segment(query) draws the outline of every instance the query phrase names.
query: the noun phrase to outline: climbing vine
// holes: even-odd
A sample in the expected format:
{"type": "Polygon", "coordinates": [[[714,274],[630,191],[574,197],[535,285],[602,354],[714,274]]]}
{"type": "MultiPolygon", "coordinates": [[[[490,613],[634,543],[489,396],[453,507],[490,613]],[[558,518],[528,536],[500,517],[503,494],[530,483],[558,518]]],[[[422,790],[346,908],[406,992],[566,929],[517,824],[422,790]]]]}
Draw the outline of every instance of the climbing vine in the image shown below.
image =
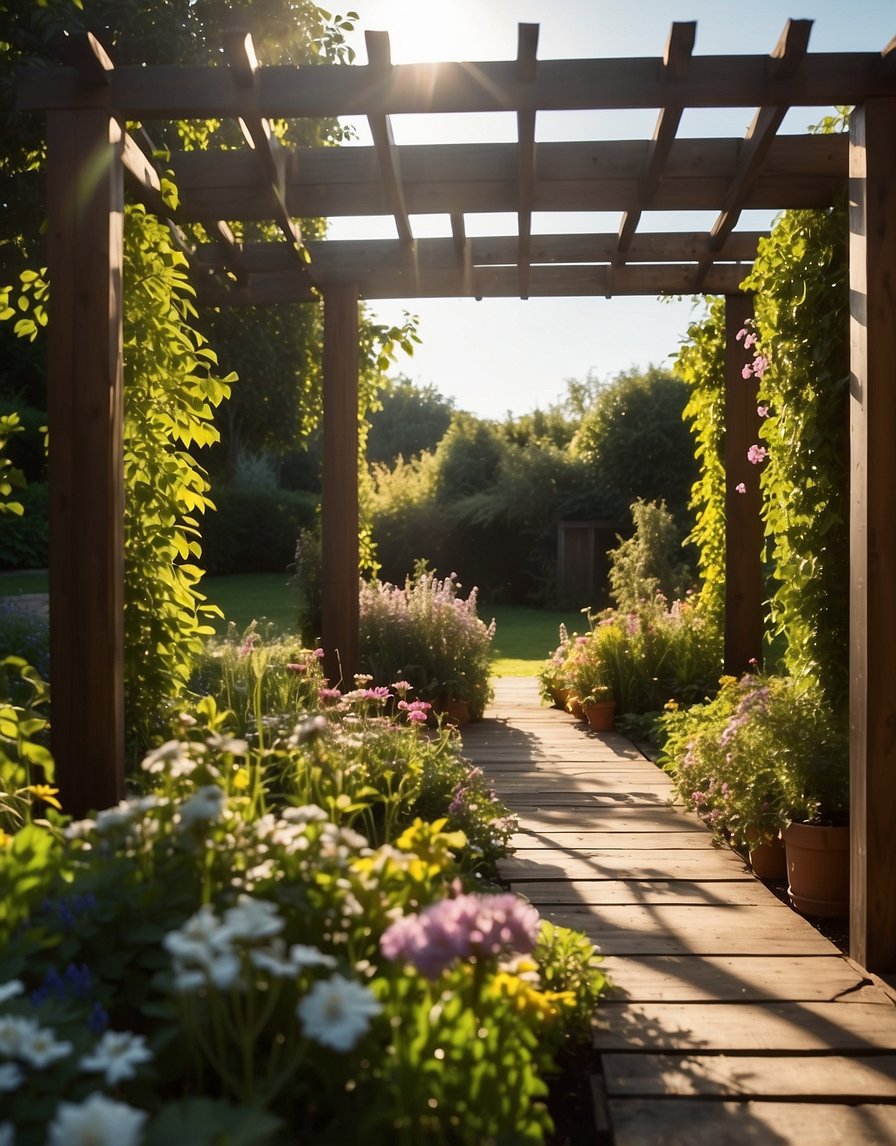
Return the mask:
{"type": "Polygon", "coordinates": [[[676,360],[676,373],[690,386],[690,397],[683,413],[690,424],[700,473],[692,488],[690,506],[695,516],[695,524],[687,541],[696,545],[702,584],[700,601],[709,614],[721,622],[724,608],[725,578],[725,476],[722,451],[724,431],[724,406],[725,303],[723,298],[710,299],[706,314],[688,328],[688,341],[682,345],[676,360]]]}
{"type": "Polygon", "coordinates": [[[759,436],[767,454],[762,463],[763,516],[772,570],[770,609],[773,633],[784,637],[784,664],[789,673],[817,680],[832,704],[844,703],[848,686],[848,431],[847,404],[849,368],[847,231],[845,207],[824,211],[792,211],[784,213],[768,238],[761,241],[753,270],[744,287],[755,292],[756,352],[769,360],[757,388],[757,402],[767,413],[759,436]]]}

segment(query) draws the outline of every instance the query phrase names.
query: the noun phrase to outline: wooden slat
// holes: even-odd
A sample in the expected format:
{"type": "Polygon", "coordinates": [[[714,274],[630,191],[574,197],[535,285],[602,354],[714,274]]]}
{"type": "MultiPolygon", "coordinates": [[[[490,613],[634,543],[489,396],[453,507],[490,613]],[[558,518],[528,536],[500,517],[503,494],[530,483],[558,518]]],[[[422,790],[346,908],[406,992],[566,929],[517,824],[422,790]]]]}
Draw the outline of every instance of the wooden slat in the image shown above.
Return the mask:
{"type": "Polygon", "coordinates": [[[364,66],[265,67],[258,80],[257,95],[250,101],[234,87],[224,68],[195,66],[116,67],[106,91],[79,91],[73,68],[45,68],[23,74],[18,87],[19,106],[26,111],[69,107],[108,107],[134,119],[237,117],[248,111],[272,118],[285,117],[534,110],[563,110],[665,107],[669,101],[689,107],[826,106],[861,103],[865,98],[890,95],[892,80],[880,52],[810,53],[796,77],[778,77],[768,68],[768,56],[719,55],[694,57],[685,79],[670,85],[661,57],[541,60],[534,82],[519,80],[515,61],[395,65],[385,82],[364,66]]]}
{"type": "Polygon", "coordinates": [[[728,1098],[805,1098],[828,1103],[853,1100],[857,1097],[864,1100],[896,1102],[896,1055],[807,1057],[700,1055],[628,1055],[608,1054],[602,1060],[607,1092],[613,1096],[641,1097],[680,1096],[712,1096],[728,1098]]]}
{"type": "Polygon", "coordinates": [[[52,745],[57,781],[66,813],[75,817],[115,804],[124,795],[124,523],[122,298],[123,210],[122,127],[102,112],[57,112],[48,117],[48,254],[53,316],[48,329],[48,409],[51,440],[49,517],[50,533],[49,607],[53,689],[52,745]]]}
{"type": "MultiPolygon", "coordinates": [[[[641,216],[641,211],[649,206],[658,185],[684,110],[681,104],[669,103],[660,110],[652,138],[641,188],[639,209],[625,212],[620,225],[617,247],[618,254],[626,254],[630,247],[641,216]]],[[[673,22],[664,56],[665,73],[671,83],[681,80],[686,73],[695,44],[696,22],[673,22]]]]}
{"type": "MultiPolygon", "coordinates": [[[[821,955],[704,956],[698,959],[688,956],[607,956],[601,967],[616,986],[613,994],[631,1001],[677,1003],[708,1002],[756,1002],[774,999],[789,1001],[834,1001],[838,996],[848,1001],[868,989],[878,990],[864,973],[839,954],[821,955]]],[[[731,895],[731,885],[726,885],[726,894],[731,895]]]]}
{"type": "MultiPolygon", "coordinates": [[[[256,114],[247,108],[246,113],[238,116],[246,138],[258,159],[264,172],[273,202],[273,217],[280,228],[294,257],[301,260],[300,249],[302,245],[301,229],[289,215],[286,205],[285,184],[285,157],[279,144],[272,131],[267,117],[256,114]]],[[[258,74],[258,63],[251,35],[241,30],[230,30],[224,33],[224,51],[237,90],[245,93],[254,91],[258,74]]],[[[220,212],[222,218],[239,217],[220,212]]]]}
{"type": "MultiPolygon", "coordinates": [[[[395,143],[390,118],[384,114],[372,114],[367,117],[377,157],[382,183],[395,223],[400,243],[405,250],[413,245],[414,240],[403,190],[398,149],[395,143]]],[[[392,67],[389,35],[385,32],[365,30],[365,40],[371,72],[381,81],[387,79],[392,67]]]]}
{"type": "Polygon", "coordinates": [[[596,853],[569,852],[548,849],[538,853],[537,859],[514,857],[499,862],[501,877],[507,881],[558,879],[680,879],[701,880],[730,879],[745,871],[744,862],[733,853],[722,851],[702,852],[692,855],[677,852],[671,855],[661,850],[653,852],[635,849],[596,853]]]}
{"type": "Polygon", "coordinates": [[[892,146],[896,99],[871,101],[853,115],[851,130],[850,230],[850,286],[852,374],[850,388],[851,473],[850,544],[851,906],[851,950],[856,960],[878,972],[896,971],[896,834],[893,830],[893,812],[896,807],[896,743],[892,734],[896,719],[896,535],[893,527],[896,485],[896,456],[891,430],[896,421],[896,297],[893,286],[896,275],[896,149],[892,146]]]}
{"type": "MultiPolygon", "coordinates": [[[[777,901],[774,905],[672,906],[657,904],[646,906],[619,905],[539,906],[542,914],[555,922],[582,932],[605,954],[678,955],[696,956],[746,954],[798,954],[805,955],[835,953],[837,949],[804,920],[793,913],[782,915],[777,901]]],[[[691,871],[691,879],[701,878],[691,871]]]]}
{"type": "MultiPolygon", "coordinates": [[[[518,297],[518,280],[515,267],[478,268],[472,281],[459,269],[426,272],[415,268],[404,271],[376,272],[367,275],[358,267],[358,284],[346,281],[352,276],[332,276],[318,284],[325,290],[343,285],[355,286],[364,299],[447,297],[518,297]]],[[[280,272],[249,277],[247,289],[241,293],[238,287],[229,293],[211,284],[203,288],[205,300],[211,304],[253,305],[309,301],[317,297],[305,274],[280,272]]],[[[531,267],[529,290],[530,297],[607,296],[609,292],[608,267],[531,267]]],[[[688,292],[693,270],[689,265],[620,267],[614,278],[611,292],[618,296],[688,292]]],[[[737,290],[746,272],[744,267],[722,265],[712,268],[707,277],[706,288],[714,293],[726,293],[737,290]]]]}
{"type": "MultiPolygon", "coordinates": [[[[520,297],[524,299],[528,297],[528,289],[531,235],[531,226],[536,173],[535,142],[536,110],[517,111],[518,167],[517,179],[518,189],[517,217],[518,221],[518,245],[517,262],[520,297]]],[[[534,82],[537,74],[537,50],[539,25],[520,23],[518,30],[518,46],[517,63],[518,77],[524,82],[534,82]]]]}
{"type": "Polygon", "coordinates": [[[854,1106],[832,1104],[764,1102],[720,1102],[716,1100],[681,1099],[674,1102],[659,1100],[635,1100],[626,1098],[611,1101],[609,1106],[614,1132],[614,1146],[708,1146],[752,1144],[756,1146],[783,1146],[789,1144],[812,1146],[888,1146],[896,1139],[896,1107],[871,1103],[854,1106]]]}
{"type": "Polygon", "coordinates": [[[658,1003],[607,1003],[597,1009],[593,1030],[595,1048],[607,1051],[621,1051],[648,1044],[652,1052],[664,1051],[706,1053],[713,1052],[829,1053],[893,1051],[894,1011],[892,1004],[817,1003],[818,1002],[720,1003],[689,1005],[658,1003]]]}
{"type": "MultiPolygon", "coordinates": [[[[772,901],[777,902],[772,892],[756,879],[744,872],[722,881],[708,881],[658,878],[634,879],[550,880],[537,881],[513,880],[512,889],[536,905],[571,906],[623,906],[632,907],[709,906],[721,904],[728,906],[757,905],[768,906],[772,901]]],[[[516,855],[521,858],[537,858],[531,853],[517,851],[516,855]]]]}

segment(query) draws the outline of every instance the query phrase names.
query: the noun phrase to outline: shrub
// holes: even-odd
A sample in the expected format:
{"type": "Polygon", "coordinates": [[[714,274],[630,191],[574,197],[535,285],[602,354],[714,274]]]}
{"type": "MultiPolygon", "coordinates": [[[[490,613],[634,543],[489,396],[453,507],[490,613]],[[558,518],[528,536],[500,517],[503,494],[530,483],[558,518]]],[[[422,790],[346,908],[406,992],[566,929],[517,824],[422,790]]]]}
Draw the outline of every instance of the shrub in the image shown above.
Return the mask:
{"type": "Polygon", "coordinates": [[[457,595],[461,587],[454,573],[442,580],[421,565],[402,587],[376,581],[362,584],[360,598],[360,656],[363,669],[379,681],[402,679],[412,683],[419,697],[440,703],[456,699],[468,702],[473,719],[480,718],[491,695],[489,653],[495,622],[487,625],[477,617],[477,588],[473,588],[466,600],[457,595]]]}
{"type": "Polygon", "coordinates": [[[298,491],[293,492],[258,485],[244,488],[225,487],[214,492],[216,511],[207,513],[203,527],[204,548],[207,571],[211,574],[254,572],[281,572],[294,561],[297,534],[314,522],[318,499],[316,495],[298,491]]]}
{"type": "Polygon", "coordinates": [[[47,483],[31,483],[16,491],[16,500],[23,509],[22,515],[4,514],[2,529],[2,547],[0,551],[0,570],[47,569],[49,540],[48,527],[49,495],[47,483]]]}
{"type": "Polygon", "coordinates": [[[765,839],[773,838],[793,820],[843,822],[848,798],[847,734],[845,728],[814,682],[749,673],[742,678],[721,677],[722,686],[716,698],[686,710],[668,712],[663,716],[666,738],[662,760],[685,804],[699,814],[720,838],[746,846],[754,833],[765,839]]]}

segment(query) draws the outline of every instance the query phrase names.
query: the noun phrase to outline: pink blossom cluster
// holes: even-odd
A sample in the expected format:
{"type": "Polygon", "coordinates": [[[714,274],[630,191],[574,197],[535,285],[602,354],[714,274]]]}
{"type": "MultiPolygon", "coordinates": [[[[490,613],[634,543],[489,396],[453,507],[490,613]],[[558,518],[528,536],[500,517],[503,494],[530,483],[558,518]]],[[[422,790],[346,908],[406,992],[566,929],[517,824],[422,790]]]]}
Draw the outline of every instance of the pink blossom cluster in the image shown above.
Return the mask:
{"type": "Polygon", "coordinates": [[[433,904],[417,914],[404,916],[391,925],[381,937],[380,946],[385,957],[391,960],[405,959],[428,979],[436,979],[457,959],[495,959],[512,952],[523,954],[532,951],[538,935],[540,916],[535,908],[514,894],[504,893],[491,895],[465,894],[433,904]]]}
{"type": "Polygon", "coordinates": [[[399,700],[397,706],[399,710],[404,713],[406,720],[412,723],[425,723],[428,719],[429,713],[432,707],[429,702],[417,699],[412,701],[399,700]]]}

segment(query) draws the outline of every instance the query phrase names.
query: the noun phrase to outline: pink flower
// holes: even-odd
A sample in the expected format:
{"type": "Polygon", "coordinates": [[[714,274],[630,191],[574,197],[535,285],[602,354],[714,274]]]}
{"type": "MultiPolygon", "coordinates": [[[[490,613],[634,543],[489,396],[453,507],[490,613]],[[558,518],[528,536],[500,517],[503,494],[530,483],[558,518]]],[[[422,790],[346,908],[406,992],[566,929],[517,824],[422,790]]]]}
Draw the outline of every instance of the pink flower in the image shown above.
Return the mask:
{"type": "Polygon", "coordinates": [[[744,482],[739,482],[735,487],[735,491],[740,494],[746,494],[746,487],[744,482]]]}
{"type": "Polygon", "coordinates": [[[752,444],[747,452],[747,457],[750,462],[755,465],[761,464],[768,457],[768,452],[766,448],[757,444],[752,444]]]}
{"type": "Polygon", "coordinates": [[[306,665],[301,663],[288,663],[286,667],[294,673],[301,674],[306,672],[306,665]]]}
{"type": "Polygon", "coordinates": [[[533,950],[541,921],[538,910],[513,893],[490,895],[465,894],[430,905],[418,914],[401,917],[385,931],[380,940],[381,951],[390,960],[404,959],[413,964],[421,974],[430,979],[438,978],[456,959],[495,959],[512,952],[524,954],[533,950]]]}
{"type": "Polygon", "coordinates": [[[757,408],[757,413],[760,417],[764,418],[768,417],[769,413],[769,407],[766,405],[758,405],[757,408]]]}
{"type": "Polygon", "coordinates": [[[753,374],[753,369],[750,364],[746,364],[742,369],[742,379],[747,380],[751,378],[753,374]]]}
{"type": "Polygon", "coordinates": [[[747,333],[744,339],[744,347],[748,349],[754,345],[757,340],[757,335],[753,332],[749,332],[751,333],[747,333]]]}
{"type": "Polygon", "coordinates": [[[764,374],[769,364],[767,357],[758,354],[754,359],[753,366],[753,373],[757,378],[761,378],[764,374]]]}
{"type": "Polygon", "coordinates": [[[338,688],[320,688],[318,691],[318,697],[321,702],[325,702],[338,699],[342,694],[338,688]]]}

